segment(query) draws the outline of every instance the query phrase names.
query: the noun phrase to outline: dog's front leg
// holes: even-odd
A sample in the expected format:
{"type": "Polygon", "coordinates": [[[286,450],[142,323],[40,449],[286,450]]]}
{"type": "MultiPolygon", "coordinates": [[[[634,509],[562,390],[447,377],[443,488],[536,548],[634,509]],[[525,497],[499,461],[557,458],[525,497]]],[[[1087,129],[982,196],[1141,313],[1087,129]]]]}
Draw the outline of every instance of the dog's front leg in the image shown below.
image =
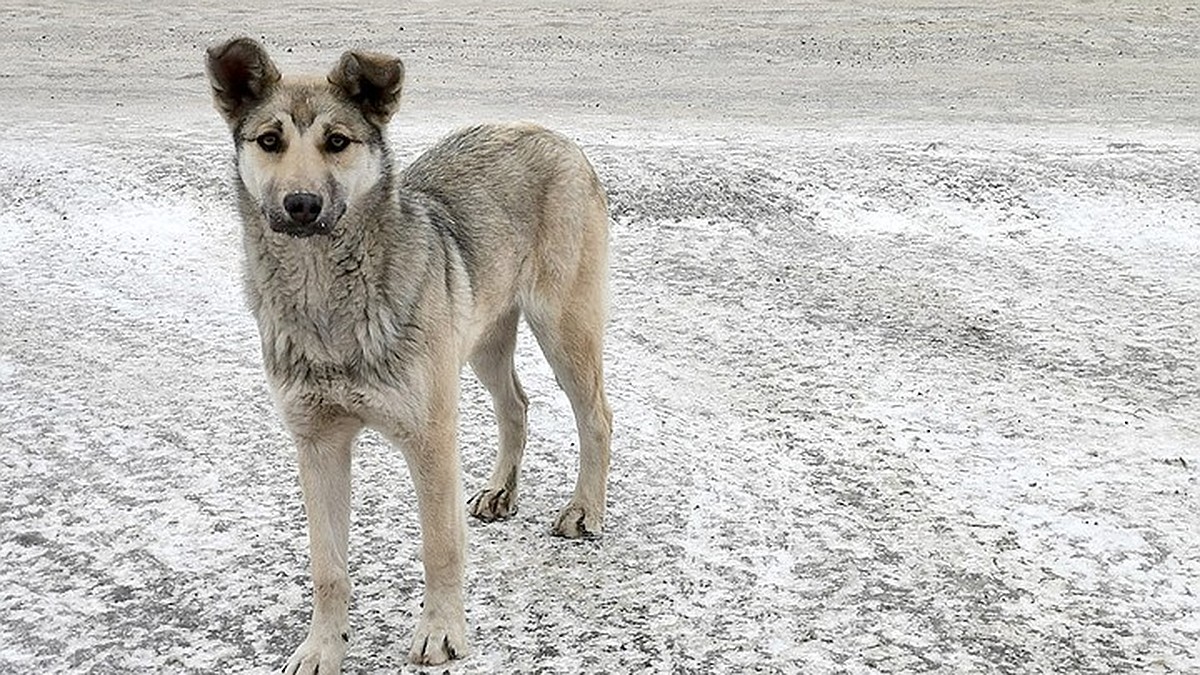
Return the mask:
{"type": "Polygon", "coordinates": [[[287,675],[332,675],[339,672],[349,641],[348,609],[351,595],[351,585],[347,570],[348,536],[350,514],[351,462],[353,440],[361,426],[356,420],[342,419],[328,420],[314,414],[311,419],[291,424],[298,448],[299,473],[308,525],[313,586],[314,590],[312,618],[307,638],[293,653],[283,671],[287,675]]]}
{"type": "Polygon", "coordinates": [[[417,495],[422,539],[422,553],[425,576],[425,591],[422,609],[408,658],[416,664],[436,665],[466,654],[464,596],[465,512],[463,506],[460,461],[456,441],[457,386],[444,397],[434,396],[436,402],[430,406],[430,419],[420,428],[412,429],[395,440],[403,449],[417,495]]]}

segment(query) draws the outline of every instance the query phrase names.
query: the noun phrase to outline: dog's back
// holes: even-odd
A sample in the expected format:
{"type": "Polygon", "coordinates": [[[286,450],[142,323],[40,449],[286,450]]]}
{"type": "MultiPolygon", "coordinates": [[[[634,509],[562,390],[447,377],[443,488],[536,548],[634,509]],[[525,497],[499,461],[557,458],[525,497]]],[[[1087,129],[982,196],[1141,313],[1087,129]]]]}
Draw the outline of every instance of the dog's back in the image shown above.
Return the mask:
{"type": "Polygon", "coordinates": [[[532,124],[476,125],[451,135],[420,156],[398,176],[399,190],[426,194],[444,208],[450,229],[476,292],[497,292],[497,297],[475,299],[485,305],[507,305],[514,299],[527,311],[542,303],[555,303],[563,291],[585,291],[605,305],[603,283],[596,289],[573,288],[579,266],[606,266],[608,212],[605,194],[592,168],[578,147],[564,136],[532,124]],[[500,295],[512,297],[507,303],[500,295]]]}

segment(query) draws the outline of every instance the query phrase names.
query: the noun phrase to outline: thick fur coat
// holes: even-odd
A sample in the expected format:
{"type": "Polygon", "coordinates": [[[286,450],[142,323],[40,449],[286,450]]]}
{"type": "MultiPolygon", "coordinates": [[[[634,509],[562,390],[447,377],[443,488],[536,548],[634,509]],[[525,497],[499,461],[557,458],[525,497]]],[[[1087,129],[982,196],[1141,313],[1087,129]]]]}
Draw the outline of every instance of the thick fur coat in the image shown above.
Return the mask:
{"type": "Polygon", "coordinates": [[[573,407],[580,437],[580,472],[573,497],[552,524],[552,532],[571,539],[599,534],[605,508],[611,420],[603,385],[602,347],[606,308],[608,214],[605,196],[593,169],[577,146],[558,134],[529,124],[478,126],[454,134],[396,173],[385,127],[399,102],[404,70],[398,58],[349,51],[324,78],[284,78],[257,42],[238,38],[209,50],[207,65],[216,104],[233,132],[237,161],[236,181],[244,236],[246,293],[261,334],[264,366],[283,419],[295,441],[309,531],[314,594],[310,633],[285,665],[285,674],[338,673],[350,638],[347,616],[351,590],[347,567],[352,445],[362,427],[374,428],[401,448],[415,486],[422,532],[426,594],[409,655],[416,663],[437,664],[466,651],[463,603],[465,512],[486,521],[505,519],[517,509],[519,471],[525,442],[527,401],[512,363],[518,320],[524,316],[573,407]],[[501,444],[492,477],[469,501],[463,499],[456,434],[459,370],[468,363],[493,397],[501,444]]]}

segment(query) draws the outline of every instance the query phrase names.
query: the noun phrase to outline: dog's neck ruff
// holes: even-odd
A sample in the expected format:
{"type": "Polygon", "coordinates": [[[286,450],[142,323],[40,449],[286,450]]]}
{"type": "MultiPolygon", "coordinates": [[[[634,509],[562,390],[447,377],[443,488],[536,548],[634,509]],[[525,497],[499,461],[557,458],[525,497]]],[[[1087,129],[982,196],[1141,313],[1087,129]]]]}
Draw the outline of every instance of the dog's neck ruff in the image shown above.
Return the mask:
{"type": "Polygon", "coordinates": [[[245,224],[246,291],[261,334],[264,364],[275,385],[286,385],[288,381],[327,382],[338,380],[362,383],[396,376],[394,370],[402,365],[410,349],[419,348],[420,329],[411,309],[420,290],[414,280],[426,278],[422,271],[431,263],[427,230],[419,226],[412,200],[392,193],[361,209],[350,209],[328,236],[294,238],[272,230],[260,213],[245,224]],[[397,229],[406,231],[403,237],[394,236],[397,229]],[[383,229],[394,230],[384,237],[383,229]]]}

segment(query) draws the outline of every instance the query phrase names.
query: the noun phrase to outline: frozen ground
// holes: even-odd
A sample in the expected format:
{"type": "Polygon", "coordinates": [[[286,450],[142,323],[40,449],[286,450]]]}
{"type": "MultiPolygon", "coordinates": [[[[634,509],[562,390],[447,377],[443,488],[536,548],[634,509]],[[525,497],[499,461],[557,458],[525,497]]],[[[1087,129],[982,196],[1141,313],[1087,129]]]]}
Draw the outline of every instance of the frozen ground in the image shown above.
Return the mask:
{"type": "MultiPolygon", "coordinates": [[[[1200,317],[1200,8],[1184,3],[954,3],[797,3],[787,7],[622,2],[554,9],[499,3],[228,3],[6,2],[0,9],[0,565],[0,671],[32,673],[264,672],[278,667],[305,630],[308,608],[304,530],[291,452],[264,389],[254,327],[242,305],[226,131],[210,105],[201,67],[204,46],[241,32],[264,38],[285,68],[326,68],[348,46],[398,51],[408,60],[409,94],[391,136],[406,159],[458,123],[520,116],[553,124],[584,144],[613,195],[613,311],[607,359],[617,431],[607,536],[577,545],[547,537],[548,520],[568,496],[575,464],[570,410],[526,335],[518,364],[533,402],[524,502],[514,522],[470,528],[468,615],[473,654],[451,672],[1089,673],[1200,672],[1200,386],[1197,335],[1200,317]]],[[[348,673],[400,672],[421,589],[411,486],[396,452],[367,435],[357,457],[351,566],[357,585],[348,673]]],[[[466,386],[461,436],[468,488],[484,481],[495,439],[485,397],[473,381],[466,386]]]]}

